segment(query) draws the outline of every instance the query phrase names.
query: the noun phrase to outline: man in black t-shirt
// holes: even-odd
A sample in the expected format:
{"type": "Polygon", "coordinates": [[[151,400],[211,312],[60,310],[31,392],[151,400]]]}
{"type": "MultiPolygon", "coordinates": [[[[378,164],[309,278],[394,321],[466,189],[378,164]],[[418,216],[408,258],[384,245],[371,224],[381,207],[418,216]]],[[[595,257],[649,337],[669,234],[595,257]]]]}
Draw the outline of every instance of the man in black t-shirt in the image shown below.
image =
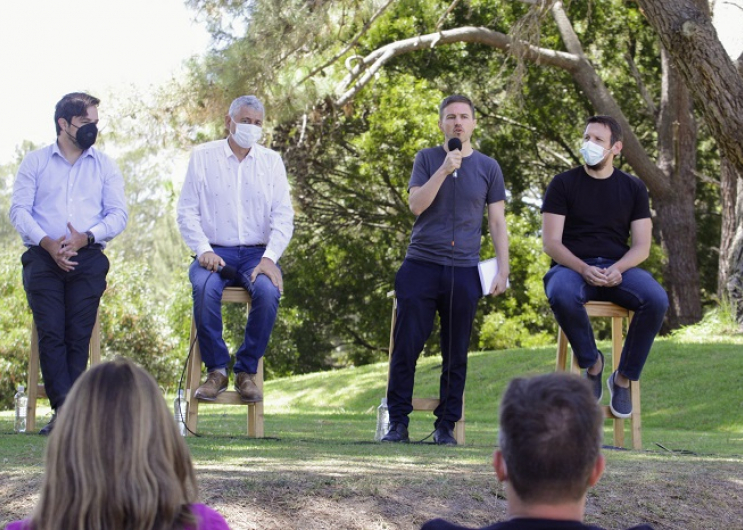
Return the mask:
{"type": "Polygon", "coordinates": [[[436,417],[434,443],[454,446],[453,426],[461,417],[467,365],[467,354],[477,303],[482,294],[478,271],[482,220],[485,210],[499,268],[488,293],[497,296],[505,291],[508,275],[508,238],[505,223],[505,188],[501,169],[495,160],[473,149],[470,140],[476,125],[473,103],[466,96],[454,95],[443,99],[439,109],[439,128],[444,136],[444,144],[417,152],[408,188],[410,209],[416,216],[406,257],[396,276],[397,314],[387,396],[390,424],[389,432],[382,438],[382,442],[408,442],[408,414],[413,410],[412,400],[416,362],[432,330],[436,313],[440,315],[443,365],[440,383],[440,403],[434,412],[436,417]],[[451,148],[450,140],[458,140],[460,148],[451,148]]]}
{"type": "Polygon", "coordinates": [[[597,349],[591,325],[584,306],[588,300],[609,301],[633,311],[634,315],[627,334],[618,369],[609,376],[610,406],[615,417],[628,418],[631,414],[630,380],[638,380],[656,336],[660,330],[668,305],[667,293],[648,272],[637,267],[649,256],[652,236],[652,227],[647,190],[640,180],[613,167],[613,160],[622,150],[622,133],[618,122],[610,116],[593,116],[588,119],[581,150],[586,164],[554,177],[547,189],[543,204],[543,249],[554,261],[544,279],[545,290],[557,322],[565,333],[586,377],[592,384],[597,402],[601,400],[604,357],[597,349]]]}
{"type": "MultiPolygon", "coordinates": [[[[482,530],[601,530],[601,528],[583,523],[588,489],[598,482],[605,468],[605,459],[601,453],[603,414],[595,400],[588,384],[575,375],[564,373],[553,373],[528,379],[516,378],[510,382],[501,402],[499,423],[498,446],[494,454],[493,464],[498,480],[505,485],[508,520],[482,528],[482,530]]],[[[424,524],[420,530],[469,530],[441,519],[435,519],[424,524]]],[[[629,530],[653,530],[650,526],[643,524],[629,530]]]]}

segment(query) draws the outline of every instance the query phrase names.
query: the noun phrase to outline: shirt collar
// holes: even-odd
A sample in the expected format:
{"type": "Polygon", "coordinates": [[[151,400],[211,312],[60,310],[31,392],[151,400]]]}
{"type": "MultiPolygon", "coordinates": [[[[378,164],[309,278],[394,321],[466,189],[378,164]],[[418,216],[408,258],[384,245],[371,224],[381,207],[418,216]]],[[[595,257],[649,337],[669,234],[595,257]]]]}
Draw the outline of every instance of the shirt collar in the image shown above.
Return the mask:
{"type": "MultiPolygon", "coordinates": [[[[225,158],[233,157],[237,159],[237,157],[230,147],[227,137],[223,141],[223,150],[225,158]]],[[[256,143],[250,150],[248,154],[244,159],[254,158],[257,156],[258,144],[256,143]]]]}
{"type": "MultiPolygon", "coordinates": [[[[51,144],[52,148],[52,155],[57,155],[63,158],[65,158],[61,152],[57,140],[56,140],[51,144]]],[[[92,146],[85,150],[81,152],[81,157],[94,157],[93,150],[93,146],[92,146]]]]}

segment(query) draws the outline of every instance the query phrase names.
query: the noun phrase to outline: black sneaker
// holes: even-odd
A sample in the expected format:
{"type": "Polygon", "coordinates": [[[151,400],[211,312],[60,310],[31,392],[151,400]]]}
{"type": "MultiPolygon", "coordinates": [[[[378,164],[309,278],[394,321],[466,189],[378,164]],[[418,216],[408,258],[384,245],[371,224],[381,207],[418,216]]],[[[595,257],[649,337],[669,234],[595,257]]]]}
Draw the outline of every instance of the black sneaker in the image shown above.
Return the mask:
{"type": "Polygon", "coordinates": [[[591,385],[595,396],[598,403],[600,403],[603,395],[602,377],[605,361],[603,354],[598,350],[598,357],[601,362],[601,372],[596,375],[592,375],[588,373],[588,369],[586,369],[584,375],[591,385]]]}
{"type": "Polygon", "coordinates": [[[398,422],[392,422],[387,433],[381,440],[383,442],[405,443],[409,442],[409,439],[407,426],[402,423],[398,422]]]}
{"type": "Polygon", "coordinates": [[[610,394],[610,409],[613,415],[618,418],[625,419],[630,417],[632,412],[632,406],[630,389],[621,387],[613,383],[617,372],[613,372],[607,380],[607,384],[610,394]]]}
{"type": "Polygon", "coordinates": [[[48,436],[52,431],[54,427],[57,416],[56,410],[52,416],[50,420],[39,432],[40,435],[44,436],[48,436]]]}
{"type": "Polygon", "coordinates": [[[434,443],[441,445],[446,445],[453,446],[457,445],[457,442],[453,435],[452,429],[442,426],[436,427],[433,437],[434,443]]]}

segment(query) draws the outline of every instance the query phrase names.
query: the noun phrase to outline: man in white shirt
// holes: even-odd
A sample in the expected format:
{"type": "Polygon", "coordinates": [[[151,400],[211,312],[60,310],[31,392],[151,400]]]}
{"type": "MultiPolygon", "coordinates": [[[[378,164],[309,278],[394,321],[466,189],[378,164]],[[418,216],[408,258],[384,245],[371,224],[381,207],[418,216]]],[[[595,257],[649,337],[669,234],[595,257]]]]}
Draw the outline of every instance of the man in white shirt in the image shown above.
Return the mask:
{"type": "Polygon", "coordinates": [[[51,420],[39,433],[46,436],[53,429],[56,415],[72,385],[87,366],[90,339],[95,322],[100,299],[105,290],[109,261],[102,251],[107,242],[124,230],[128,219],[122,174],[112,160],[92,146],[97,138],[98,108],[99,100],[85,93],[69,93],[56,104],[55,115],[57,138],[55,143],[27,154],[20,166],[14,183],[10,219],[28,249],[22,256],[24,286],[37,329],[39,342],[39,359],[46,392],[54,412],[51,420]]]}
{"type": "Polygon", "coordinates": [[[178,206],[178,223],[182,236],[197,258],[190,267],[189,277],[193,287],[194,315],[201,354],[208,373],[206,381],[196,390],[195,397],[211,401],[227,388],[228,379],[226,370],[231,356],[222,336],[221,297],[224,288],[231,285],[242,286],[250,293],[252,300],[244,341],[235,354],[235,388],[245,402],[262,402],[262,395],[254,382],[259,360],[263,357],[275,320],[283,287],[282,273],[277,263],[292,237],[294,216],[285,168],[279,154],[257,143],[262,134],[264,107],[256,96],[241,96],[233,101],[225,118],[225,125],[229,132],[228,138],[200,145],[193,150],[178,206]]]}

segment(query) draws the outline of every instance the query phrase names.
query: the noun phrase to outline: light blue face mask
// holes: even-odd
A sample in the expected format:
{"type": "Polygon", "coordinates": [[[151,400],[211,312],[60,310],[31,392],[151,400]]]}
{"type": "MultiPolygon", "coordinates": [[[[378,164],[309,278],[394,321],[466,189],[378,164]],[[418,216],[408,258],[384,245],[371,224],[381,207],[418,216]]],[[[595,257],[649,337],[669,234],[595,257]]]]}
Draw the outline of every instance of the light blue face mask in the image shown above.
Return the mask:
{"type": "Polygon", "coordinates": [[[596,166],[604,159],[610,150],[606,149],[595,143],[589,141],[585,141],[580,151],[585,161],[588,166],[596,166]],[[605,150],[607,153],[603,154],[605,150]]]}

